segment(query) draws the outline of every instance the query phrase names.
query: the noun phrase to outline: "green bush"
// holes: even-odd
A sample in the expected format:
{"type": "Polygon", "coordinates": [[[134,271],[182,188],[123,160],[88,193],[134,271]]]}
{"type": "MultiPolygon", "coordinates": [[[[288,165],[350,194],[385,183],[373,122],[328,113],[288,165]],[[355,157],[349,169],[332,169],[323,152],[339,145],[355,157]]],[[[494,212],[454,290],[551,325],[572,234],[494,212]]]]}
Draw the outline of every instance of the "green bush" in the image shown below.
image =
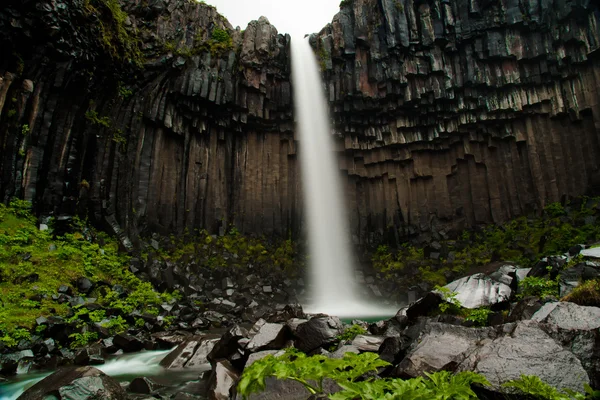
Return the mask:
{"type": "Polygon", "coordinates": [[[563,301],[571,302],[583,306],[587,306],[600,307],[600,279],[593,279],[581,283],[569,294],[561,299],[563,301]]]}
{"type": "Polygon", "coordinates": [[[529,296],[535,296],[543,298],[548,297],[558,297],[559,293],[559,285],[558,280],[554,280],[544,277],[527,277],[519,282],[519,287],[520,291],[518,298],[529,296]]]}
{"type": "Polygon", "coordinates": [[[356,336],[365,334],[368,332],[361,326],[356,324],[344,330],[342,334],[339,335],[335,338],[339,341],[350,341],[355,340],[356,336]]]}
{"type": "Polygon", "coordinates": [[[468,315],[466,316],[465,320],[473,322],[475,326],[481,327],[486,326],[491,310],[486,307],[481,307],[483,308],[473,309],[468,311],[468,315]]]}

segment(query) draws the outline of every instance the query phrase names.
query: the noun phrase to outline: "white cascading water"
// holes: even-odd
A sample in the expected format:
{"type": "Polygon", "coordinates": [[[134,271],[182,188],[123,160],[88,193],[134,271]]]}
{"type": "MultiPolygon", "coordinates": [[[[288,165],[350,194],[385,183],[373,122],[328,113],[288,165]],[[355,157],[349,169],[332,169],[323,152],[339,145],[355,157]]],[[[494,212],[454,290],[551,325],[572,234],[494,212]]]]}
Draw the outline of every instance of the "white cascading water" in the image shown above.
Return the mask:
{"type": "Polygon", "coordinates": [[[320,312],[343,317],[352,317],[376,315],[383,315],[385,311],[371,305],[360,298],[354,278],[355,271],[351,247],[341,181],[328,115],[328,106],[326,102],[318,63],[308,40],[296,38],[292,40],[292,75],[294,86],[294,97],[297,125],[299,129],[299,147],[305,205],[307,217],[311,290],[309,304],[305,305],[306,311],[313,313],[320,312]]]}

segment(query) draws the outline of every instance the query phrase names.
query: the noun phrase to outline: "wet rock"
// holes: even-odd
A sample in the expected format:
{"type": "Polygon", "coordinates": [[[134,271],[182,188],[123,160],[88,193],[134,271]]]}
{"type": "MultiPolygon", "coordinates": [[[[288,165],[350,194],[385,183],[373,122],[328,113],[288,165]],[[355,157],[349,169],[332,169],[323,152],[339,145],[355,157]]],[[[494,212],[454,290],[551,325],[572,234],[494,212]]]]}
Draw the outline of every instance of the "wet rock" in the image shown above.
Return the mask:
{"type": "Polygon", "coordinates": [[[149,378],[145,377],[139,377],[132,380],[127,389],[129,392],[141,394],[150,394],[164,387],[164,385],[162,385],[149,378]]]}
{"type": "Polygon", "coordinates": [[[203,337],[202,338],[199,344],[194,353],[185,364],[184,367],[189,368],[197,368],[201,366],[205,365],[209,363],[208,356],[214,348],[216,344],[221,340],[220,336],[216,335],[208,335],[203,337]]]}
{"type": "Polygon", "coordinates": [[[406,327],[410,322],[415,321],[418,317],[427,315],[432,311],[438,308],[439,304],[443,301],[441,295],[435,292],[428,292],[420,299],[406,307],[404,307],[399,310],[394,318],[401,328],[406,327]]]}
{"type": "Polygon", "coordinates": [[[235,358],[235,364],[241,369],[245,363],[245,361],[240,359],[239,355],[242,349],[238,342],[242,339],[248,336],[247,330],[237,325],[228,330],[215,345],[207,357],[210,363],[214,366],[217,360],[224,359],[228,359],[232,362],[235,358]]]}
{"type": "Polygon", "coordinates": [[[322,317],[313,317],[307,322],[300,324],[295,331],[297,339],[296,347],[302,352],[309,353],[317,349],[317,348],[330,345],[336,341],[336,337],[342,333],[343,329],[343,325],[339,318],[326,316],[322,317]]]}
{"type": "Polygon", "coordinates": [[[567,295],[582,282],[588,280],[600,277],[600,270],[594,266],[590,266],[585,263],[581,263],[566,270],[561,271],[559,275],[559,296],[563,297],[567,295]]]}
{"type": "Polygon", "coordinates": [[[209,382],[209,387],[208,392],[210,400],[228,400],[235,396],[235,386],[239,378],[239,373],[234,368],[229,361],[225,360],[215,362],[215,366],[209,382]]]}
{"type": "Polygon", "coordinates": [[[98,345],[94,345],[96,346],[91,346],[80,349],[76,352],[74,361],[76,365],[82,366],[91,365],[101,365],[106,362],[102,356],[102,348],[98,345]]]}
{"type": "Polygon", "coordinates": [[[54,398],[57,393],[61,399],[94,400],[125,400],[127,397],[124,390],[117,381],[93,367],[80,367],[76,368],[63,368],[47,377],[30,388],[21,395],[19,399],[26,400],[38,400],[48,398],[54,398]]]}
{"type": "Polygon", "coordinates": [[[580,306],[576,304],[567,302],[554,302],[547,303],[539,310],[535,313],[531,319],[535,321],[553,325],[564,330],[592,330],[600,328],[600,308],[592,307],[580,306]]]}
{"type": "Polygon", "coordinates": [[[399,337],[386,337],[383,341],[378,350],[378,353],[381,359],[395,365],[404,357],[404,351],[406,348],[406,342],[399,337]]]}
{"type": "Polygon", "coordinates": [[[113,338],[113,342],[115,346],[127,353],[130,352],[134,352],[142,350],[145,347],[143,342],[137,338],[128,334],[122,333],[117,335],[113,338]]]}
{"type": "Polygon", "coordinates": [[[473,309],[505,302],[509,300],[512,294],[512,290],[510,286],[504,283],[496,281],[484,274],[477,274],[462,278],[452,282],[444,287],[451,291],[457,293],[456,300],[460,301],[461,305],[466,308],[473,309]]]}

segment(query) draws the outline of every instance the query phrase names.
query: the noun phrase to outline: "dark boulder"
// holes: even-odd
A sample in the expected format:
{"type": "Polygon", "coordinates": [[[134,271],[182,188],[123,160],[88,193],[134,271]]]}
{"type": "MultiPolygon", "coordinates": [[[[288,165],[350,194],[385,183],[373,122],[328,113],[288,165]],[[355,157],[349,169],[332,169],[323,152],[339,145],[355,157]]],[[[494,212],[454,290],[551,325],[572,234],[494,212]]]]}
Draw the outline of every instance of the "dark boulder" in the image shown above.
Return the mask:
{"type": "Polygon", "coordinates": [[[76,400],[126,400],[127,398],[125,391],[117,381],[95,368],[91,367],[78,367],[76,368],[63,368],[47,377],[30,388],[18,398],[21,400],[43,400],[53,398],[76,400]]]}
{"type": "Polygon", "coordinates": [[[80,293],[87,294],[92,290],[93,286],[92,282],[87,278],[83,277],[77,279],[76,283],[77,289],[80,293]]]}
{"type": "Polygon", "coordinates": [[[164,387],[164,385],[162,385],[149,378],[145,377],[140,377],[133,379],[129,385],[127,390],[132,393],[145,394],[150,394],[164,387]]]}
{"type": "Polygon", "coordinates": [[[528,296],[518,301],[514,306],[510,312],[508,318],[508,322],[515,322],[521,320],[525,320],[529,319],[543,306],[543,302],[539,298],[535,296],[528,296]]]}
{"type": "Polygon", "coordinates": [[[248,336],[247,330],[237,325],[228,330],[214,346],[210,353],[208,354],[207,358],[213,367],[218,359],[228,359],[234,362],[237,368],[241,369],[246,361],[241,359],[240,354],[242,350],[240,345],[238,342],[242,339],[248,336]]]}
{"type": "Polygon", "coordinates": [[[299,325],[296,330],[295,334],[297,338],[296,346],[301,352],[309,353],[321,347],[331,345],[336,341],[336,337],[342,333],[343,329],[343,323],[336,317],[323,316],[321,317],[314,317],[308,321],[299,325]]]}
{"type": "Polygon", "coordinates": [[[139,351],[145,348],[144,343],[138,338],[131,335],[124,333],[122,333],[117,335],[113,338],[113,342],[115,346],[127,353],[128,352],[134,352],[139,351]]]}
{"type": "Polygon", "coordinates": [[[380,336],[362,335],[358,335],[352,340],[351,344],[357,348],[362,352],[378,352],[379,349],[385,338],[380,336]]]}

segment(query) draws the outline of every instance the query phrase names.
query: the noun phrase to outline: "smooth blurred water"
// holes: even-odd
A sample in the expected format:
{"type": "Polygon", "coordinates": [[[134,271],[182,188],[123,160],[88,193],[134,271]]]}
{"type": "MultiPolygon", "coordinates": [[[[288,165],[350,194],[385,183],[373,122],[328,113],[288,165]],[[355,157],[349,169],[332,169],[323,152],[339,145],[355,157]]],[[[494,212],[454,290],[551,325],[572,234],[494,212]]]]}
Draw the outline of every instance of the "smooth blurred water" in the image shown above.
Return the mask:
{"type": "Polygon", "coordinates": [[[342,179],[336,158],[335,145],[328,117],[328,106],[326,102],[318,63],[307,39],[293,38],[291,47],[292,53],[292,74],[294,86],[294,100],[298,127],[303,190],[307,217],[308,232],[311,291],[309,303],[305,305],[305,311],[312,313],[320,312],[342,317],[394,315],[394,309],[386,310],[373,304],[360,296],[354,278],[355,268],[344,200],[342,196],[342,179]]]}
{"type": "MultiPolygon", "coordinates": [[[[165,369],[159,365],[160,361],[172,350],[165,350],[161,351],[147,351],[138,353],[126,354],[112,359],[108,359],[104,365],[94,366],[108,375],[120,381],[130,381],[137,377],[150,377],[159,383],[170,386],[181,383],[194,380],[198,378],[199,370],[169,370],[165,369]]],[[[4,384],[0,384],[0,400],[15,400],[27,389],[53,372],[53,371],[48,372],[19,375],[11,382],[4,384]]]]}

